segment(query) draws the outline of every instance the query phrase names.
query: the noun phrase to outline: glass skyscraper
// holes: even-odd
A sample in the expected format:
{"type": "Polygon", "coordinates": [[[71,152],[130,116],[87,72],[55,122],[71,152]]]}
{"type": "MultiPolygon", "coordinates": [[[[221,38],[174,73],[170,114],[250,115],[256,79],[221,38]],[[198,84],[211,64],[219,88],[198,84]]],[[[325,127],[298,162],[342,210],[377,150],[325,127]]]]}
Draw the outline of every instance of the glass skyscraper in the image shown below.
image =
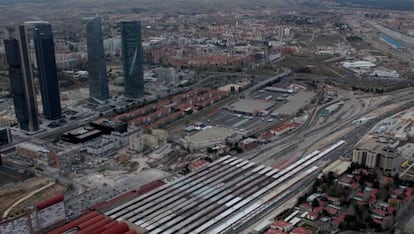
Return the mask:
{"type": "Polygon", "coordinates": [[[89,85],[90,97],[91,101],[94,101],[98,103],[102,103],[109,98],[109,94],[108,83],[106,75],[106,67],[104,50],[102,37],[101,24],[101,19],[98,17],[96,17],[86,24],[87,43],[88,61],[89,85]]]}
{"type": "Polygon", "coordinates": [[[4,40],[4,43],[6,51],[7,62],[9,66],[9,74],[14,105],[16,117],[19,123],[21,129],[28,131],[37,131],[39,128],[38,112],[34,86],[28,43],[26,32],[24,25],[17,26],[17,31],[8,28],[9,38],[4,40]]]}
{"type": "MultiPolygon", "coordinates": [[[[56,62],[55,57],[55,53],[52,30],[51,25],[47,22],[38,22],[33,24],[33,36],[36,55],[36,60],[37,66],[42,100],[43,112],[46,119],[57,119],[61,117],[61,107],[58,82],[56,62]]],[[[29,22],[29,27],[32,26],[29,22]]]]}
{"type": "Polygon", "coordinates": [[[140,21],[122,21],[121,24],[122,51],[123,60],[124,78],[125,96],[131,98],[140,98],[144,96],[144,90],[143,67],[142,63],[143,61],[143,54],[141,34],[141,25],[140,21]]]}

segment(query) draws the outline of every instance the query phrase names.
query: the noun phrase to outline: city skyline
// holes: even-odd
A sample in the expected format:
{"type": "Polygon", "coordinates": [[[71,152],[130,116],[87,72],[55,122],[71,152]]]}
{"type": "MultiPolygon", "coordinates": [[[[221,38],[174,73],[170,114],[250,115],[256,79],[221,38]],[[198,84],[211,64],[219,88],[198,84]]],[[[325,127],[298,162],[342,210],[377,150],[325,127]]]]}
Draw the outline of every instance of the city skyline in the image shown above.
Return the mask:
{"type": "Polygon", "coordinates": [[[0,4],[0,28],[25,22],[21,31],[0,32],[0,169],[0,230],[1,234],[120,233],[128,234],[157,233],[235,233],[291,234],[341,233],[346,231],[414,234],[414,59],[414,16],[405,1],[285,0],[239,0],[231,1],[209,0],[82,0],[66,1],[40,0],[21,3],[0,4]],[[38,131],[28,124],[31,117],[37,118],[38,131]],[[48,108],[60,109],[61,117],[53,117],[48,108]],[[40,114],[32,110],[37,102],[40,114]],[[394,11],[404,5],[408,9],[394,11]]]}

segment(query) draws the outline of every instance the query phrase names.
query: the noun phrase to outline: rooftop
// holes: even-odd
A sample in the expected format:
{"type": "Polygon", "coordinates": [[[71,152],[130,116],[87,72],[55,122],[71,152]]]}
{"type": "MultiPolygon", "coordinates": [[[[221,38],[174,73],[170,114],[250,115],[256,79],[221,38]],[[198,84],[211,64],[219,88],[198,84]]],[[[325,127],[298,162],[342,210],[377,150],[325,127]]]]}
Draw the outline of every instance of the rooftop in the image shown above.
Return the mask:
{"type": "Polygon", "coordinates": [[[235,112],[253,114],[256,112],[266,111],[267,110],[273,106],[274,105],[270,102],[263,100],[244,99],[240,99],[240,100],[236,102],[229,105],[229,109],[235,112]]]}
{"type": "MultiPolygon", "coordinates": [[[[291,169],[280,171],[242,159],[236,157],[226,156],[196,171],[190,173],[185,176],[164,185],[146,194],[119,205],[108,211],[104,214],[116,220],[126,220],[139,226],[150,232],[156,232],[161,233],[179,231],[186,233],[192,231],[196,233],[202,232],[218,233],[234,226],[244,217],[258,207],[261,207],[266,200],[260,199],[268,196],[275,197],[286,192],[286,185],[274,174],[291,172],[291,169]]],[[[314,171],[317,167],[313,167],[296,175],[294,180],[300,180],[314,171]]],[[[292,167],[299,167],[303,164],[299,162],[292,167]]]]}
{"type": "Polygon", "coordinates": [[[206,128],[198,132],[193,135],[189,136],[187,140],[193,142],[201,142],[214,141],[218,139],[225,139],[225,138],[230,136],[236,132],[234,131],[226,128],[220,127],[213,127],[211,128],[206,128]]]}

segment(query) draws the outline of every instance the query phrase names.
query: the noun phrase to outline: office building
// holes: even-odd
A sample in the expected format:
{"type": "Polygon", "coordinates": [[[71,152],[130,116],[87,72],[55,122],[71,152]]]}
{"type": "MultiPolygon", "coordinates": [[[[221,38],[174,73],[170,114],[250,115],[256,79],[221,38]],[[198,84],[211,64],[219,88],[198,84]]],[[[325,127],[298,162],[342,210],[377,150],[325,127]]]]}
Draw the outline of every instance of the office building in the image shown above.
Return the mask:
{"type": "Polygon", "coordinates": [[[86,25],[87,42],[88,64],[89,82],[90,100],[99,103],[103,103],[109,98],[109,94],[108,83],[106,75],[106,69],[104,49],[103,44],[101,26],[101,20],[98,16],[89,21],[86,25]]]}
{"type": "Polygon", "coordinates": [[[121,24],[122,52],[123,60],[124,76],[125,96],[131,98],[140,98],[144,96],[144,92],[143,65],[142,66],[143,59],[143,55],[141,33],[141,25],[140,21],[122,21],[121,24]]]}
{"type": "Polygon", "coordinates": [[[352,162],[357,163],[364,166],[368,168],[378,168],[385,173],[394,173],[400,161],[399,156],[396,149],[399,143],[400,142],[393,139],[381,139],[371,138],[366,141],[358,143],[355,147],[353,153],[352,162]]]}
{"type": "Polygon", "coordinates": [[[61,117],[61,107],[59,91],[55,53],[52,31],[51,25],[47,22],[36,22],[33,26],[33,34],[37,65],[42,101],[43,108],[43,112],[46,119],[57,119],[61,117]]]}
{"type": "Polygon", "coordinates": [[[21,25],[18,26],[16,31],[12,29],[7,29],[9,35],[8,39],[4,39],[8,66],[9,64],[9,74],[11,86],[11,91],[13,98],[16,117],[22,130],[29,131],[37,131],[39,128],[38,112],[31,66],[31,60],[29,56],[28,40],[27,40],[25,27],[21,25]]]}

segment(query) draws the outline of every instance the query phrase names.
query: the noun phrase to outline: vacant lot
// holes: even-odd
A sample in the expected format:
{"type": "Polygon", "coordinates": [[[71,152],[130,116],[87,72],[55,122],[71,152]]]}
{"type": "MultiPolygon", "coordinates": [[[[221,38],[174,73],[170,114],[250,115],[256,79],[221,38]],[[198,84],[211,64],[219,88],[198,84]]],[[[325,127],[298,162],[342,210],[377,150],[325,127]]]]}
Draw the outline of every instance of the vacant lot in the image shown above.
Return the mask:
{"type": "MultiPolygon", "coordinates": [[[[21,198],[28,194],[32,191],[40,188],[48,184],[53,180],[46,178],[33,178],[23,182],[17,183],[13,186],[4,187],[0,191],[0,214],[3,215],[4,211],[9,207],[15,202],[21,198]]],[[[66,188],[60,184],[56,184],[46,189],[38,193],[37,193],[30,198],[21,203],[12,210],[10,214],[24,207],[29,205],[33,205],[43,200],[51,197],[65,192],[66,188]]]]}

